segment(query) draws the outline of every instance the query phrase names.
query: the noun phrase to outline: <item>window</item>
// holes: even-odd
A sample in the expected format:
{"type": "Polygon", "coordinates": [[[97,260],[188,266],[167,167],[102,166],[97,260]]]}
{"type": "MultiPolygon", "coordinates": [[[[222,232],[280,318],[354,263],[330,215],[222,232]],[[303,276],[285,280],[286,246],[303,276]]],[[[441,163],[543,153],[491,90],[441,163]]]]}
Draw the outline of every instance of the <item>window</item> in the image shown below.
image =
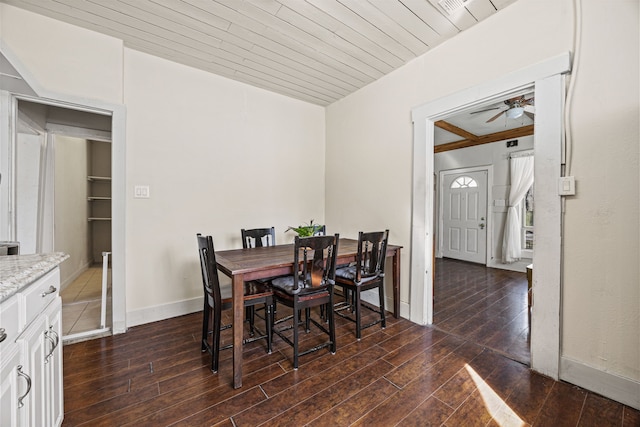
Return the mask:
{"type": "Polygon", "coordinates": [[[522,237],[521,241],[523,250],[533,250],[534,224],[534,185],[532,185],[527,192],[521,204],[522,206],[521,222],[522,226],[522,237]]]}
{"type": "Polygon", "coordinates": [[[470,188],[477,187],[478,185],[476,181],[472,178],[468,176],[460,176],[453,181],[450,187],[450,188],[455,189],[466,188],[470,188]]]}

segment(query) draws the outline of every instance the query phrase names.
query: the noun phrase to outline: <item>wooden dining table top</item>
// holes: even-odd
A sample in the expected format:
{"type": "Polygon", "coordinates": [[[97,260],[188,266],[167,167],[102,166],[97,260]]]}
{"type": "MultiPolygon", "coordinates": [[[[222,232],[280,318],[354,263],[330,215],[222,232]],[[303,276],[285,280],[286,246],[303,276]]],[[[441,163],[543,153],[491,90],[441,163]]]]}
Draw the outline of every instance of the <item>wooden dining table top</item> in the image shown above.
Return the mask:
{"type": "MultiPolygon", "coordinates": [[[[293,273],[293,263],[294,257],[293,250],[294,244],[285,244],[265,247],[216,251],[216,260],[219,270],[230,277],[241,273],[245,280],[249,280],[293,273]]],[[[338,246],[337,263],[353,260],[357,252],[358,239],[340,238],[338,246]]],[[[401,246],[393,245],[387,245],[387,256],[394,255],[401,246]]]]}

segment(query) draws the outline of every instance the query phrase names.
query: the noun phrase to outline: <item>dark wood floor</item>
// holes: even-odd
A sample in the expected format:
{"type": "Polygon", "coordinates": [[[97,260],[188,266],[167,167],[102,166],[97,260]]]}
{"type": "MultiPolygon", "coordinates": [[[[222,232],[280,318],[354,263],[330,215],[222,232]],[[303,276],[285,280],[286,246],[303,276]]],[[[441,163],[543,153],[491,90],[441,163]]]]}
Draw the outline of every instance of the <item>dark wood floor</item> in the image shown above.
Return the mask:
{"type": "MultiPolygon", "coordinates": [[[[390,319],[385,330],[375,327],[366,330],[360,343],[355,340],[352,323],[337,319],[338,351],[334,356],[324,350],[302,357],[298,371],[292,371],[290,347],[276,337],[272,354],[266,354],[264,342],[252,343],[244,347],[243,388],[232,389],[231,351],[222,352],[220,372],[213,375],[209,369],[209,357],[201,353],[198,341],[201,314],[197,313],[132,328],[124,334],[64,346],[65,426],[158,426],[173,425],[196,426],[395,426],[445,425],[450,426],[640,426],[640,412],[574,386],[533,373],[525,365],[459,336],[431,327],[415,325],[404,319],[390,319]]],[[[312,346],[319,338],[315,330],[304,336],[304,343],[312,346]]]]}
{"type": "Polygon", "coordinates": [[[490,268],[477,264],[445,258],[436,259],[436,274],[434,282],[434,325],[444,331],[482,345],[523,363],[530,364],[530,344],[529,313],[527,299],[528,284],[525,273],[490,268]]]}

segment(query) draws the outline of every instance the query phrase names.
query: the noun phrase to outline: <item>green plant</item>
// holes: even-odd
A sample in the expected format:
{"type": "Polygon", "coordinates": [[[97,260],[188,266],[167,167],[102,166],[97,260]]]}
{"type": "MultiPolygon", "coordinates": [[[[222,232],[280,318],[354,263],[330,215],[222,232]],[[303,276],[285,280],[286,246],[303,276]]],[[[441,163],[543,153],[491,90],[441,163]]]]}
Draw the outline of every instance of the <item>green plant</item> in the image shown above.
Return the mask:
{"type": "Polygon", "coordinates": [[[305,225],[301,225],[297,227],[289,227],[285,232],[291,231],[295,231],[299,237],[308,237],[312,236],[322,229],[323,225],[314,224],[312,219],[309,224],[305,225]]]}

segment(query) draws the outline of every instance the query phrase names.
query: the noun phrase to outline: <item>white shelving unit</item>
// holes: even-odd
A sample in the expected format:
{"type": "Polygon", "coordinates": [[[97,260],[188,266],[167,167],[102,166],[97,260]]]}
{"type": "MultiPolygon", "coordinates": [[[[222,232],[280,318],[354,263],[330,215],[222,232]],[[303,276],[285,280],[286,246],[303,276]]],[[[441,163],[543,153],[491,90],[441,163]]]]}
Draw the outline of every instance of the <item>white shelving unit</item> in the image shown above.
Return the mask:
{"type": "MultiPolygon", "coordinates": [[[[106,206],[98,207],[91,207],[90,210],[91,214],[88,218],[89,221],[111,221],[110,217],[97,214],[98,212],[102,213],[108,210],[110,213],[110,203],[106,206]]],[[[111,201],[111,197],[104,195],[104,190],[99,192],[100,196],[93,193],[98,191],[97,186],[90,185],[90,194],[88,197],[88,202],[102,203],[106,204],[111,201]]],[[[106,184],[110,187],[111,177],[97,176],[89,175],[87,179],[91,183],[106,184]]],[[[109,192],[110,195],[110,188],[109,192]]]]}

